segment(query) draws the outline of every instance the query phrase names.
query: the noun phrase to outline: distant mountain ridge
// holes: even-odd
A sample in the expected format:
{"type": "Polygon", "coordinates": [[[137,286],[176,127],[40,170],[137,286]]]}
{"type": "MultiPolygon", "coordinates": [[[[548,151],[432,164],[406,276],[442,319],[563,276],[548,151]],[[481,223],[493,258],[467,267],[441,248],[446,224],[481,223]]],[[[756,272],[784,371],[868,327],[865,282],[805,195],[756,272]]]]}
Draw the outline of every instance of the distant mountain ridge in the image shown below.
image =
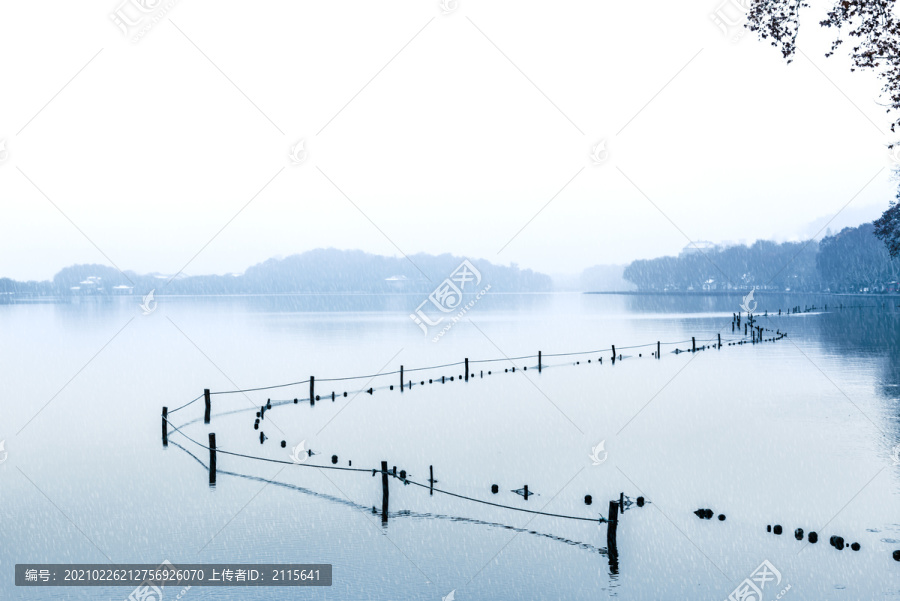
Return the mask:
{"type": "MultiPolygon", "coordinates": [[[[270,259],[249,268],[243,274],[179,276],[174,278],[156,273],[138,274],[132,271],[121,272],[107,265],[81,264],[63,268],[51,281],[33,282],[20,282],[7,278],[0,278],[0,298],[96,295],[145,294],[151,290],[166,294],[209,294],[372,293],[414,292],[428,294],[453,273],[466,258],[449,254],[435,255],[420,253],[407,258],[376,255],[357,250],[317,249],[279,259],[270,259]]],[[[527,269],[522,271],[515,263],[509,266],[496,265],[482,259],[469,259],[482,278],[482,287],[489,283],[493,292],[541,292],[553,290],[550,276],[527,269]]]]}

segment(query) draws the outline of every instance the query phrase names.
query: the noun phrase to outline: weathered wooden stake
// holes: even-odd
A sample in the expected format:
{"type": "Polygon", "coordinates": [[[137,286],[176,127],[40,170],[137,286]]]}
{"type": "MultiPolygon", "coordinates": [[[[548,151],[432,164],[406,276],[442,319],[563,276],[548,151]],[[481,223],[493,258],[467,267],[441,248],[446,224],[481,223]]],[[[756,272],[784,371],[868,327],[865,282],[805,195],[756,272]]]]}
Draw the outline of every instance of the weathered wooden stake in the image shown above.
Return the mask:
{"type": "Polygon", "coordinates": [[[660,341],[658,341],[657,346],[657,351],[656,356],[658,360],[660,357],[660,348],[661,344],[660,341]]]}
{"type": "Polygon", "coordinates": [[[624,514],[624,492],[620,492],[619,504],[619,508],[621,513],[624,514]]]}
{"type": "Polygon", "coordinates": [[[718,348],[721,348],[722,344],[721,343],[721,334],[719,333],[717,334],[718,338],[718,348]]]}
{"type": "Polygon", "coordinates": [[[615,362],[616,356],[615,345],[612,345],[612,361],[615,362]]]}
{"type": "Polygon", "coordinates": [[[400,391],[403,392],[404,384],[404,368],[402,364],[400,367],[400,391]]]}
{"type": "Polygon", "coordinates": [[[469,359],[465,357],[465,381],[468,382],[469,378],[469,359]]]}
{"type": "Polygon", "coordinates": [[[314,376],[310,376],[309,383],[309,397],[311,406],[315,404],[315,395],[314,391],[315,387],[315,380],[314,376]]]}
{"type": "Polygon", "coordinates": [[[209,433],[209,449],[210,453],[209,460],[209,483],[211,486],[216,484],[216,444],[215,433],[209,433]]]}
{"type": "Polygon", "coordinates": [[[525,500],[527,501],[529,493],[527,484],[525,484],[523,489],[524,495],[523,495],[525,500]]]}
{"type": "Polygon", "coordinates": [[[692,352],[696,352],[696,341],[695,337],[692,337],[692,352]]]}
{"type": "Polygon", "coordinates": [[[540,374],[542,370],[542,353],[539,349],[538,356],[538,368],[540,374]]]}
{"type": "Polygon", "coordinates": [[[430,484],[430,496],[433,496],[433,486],[434,482],[433,473],[433,465],[430,465],[429,468],[430,476],[429,480],[430,484]]]}
{"type": "Polygon", "coordinates": [[[608,514],[607,543],[607,550],[610,557],[617,555],[616,540],[616,534],[619,509],[619,502],[612,500],[609,504],[608,514]]]}
{"type": "Polygon", "coordinates": [[[204,390],[205,404],[204,423],[209,425],[211,414],[211,405],[210,392],[209,388],[204,390]]]}
{"type": "Polygon", "coordinates": [[[389,495],[388,470],[387,465],[387,461],[381,461],[382,481],[383,490],[382,505],[382,523],[387,523],[388,519],[389,495]]]}
{"type": "Polygon", "coordinates": [[[162,438],[163,446],[167,447],[168,442],[167,437],[167,417],[168,409],[164,406],[162,409],[162,438]]]}

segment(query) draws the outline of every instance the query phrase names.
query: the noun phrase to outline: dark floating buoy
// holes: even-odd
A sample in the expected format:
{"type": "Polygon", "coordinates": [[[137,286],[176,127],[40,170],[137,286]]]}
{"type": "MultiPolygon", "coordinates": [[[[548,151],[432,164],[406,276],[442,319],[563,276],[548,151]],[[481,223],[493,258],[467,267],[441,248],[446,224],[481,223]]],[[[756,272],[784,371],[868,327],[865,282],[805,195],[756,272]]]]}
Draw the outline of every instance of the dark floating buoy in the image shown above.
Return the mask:
{"type": "Polygon", "coordinates": [[[711,519],[713,516],[713,511],[710,509],[704,509],[702,508],[695,511],[694,514],[698,516],[701,519],[711,519]]]}
{"type": "Polygon", "coordinates": [[[254,424],[254,429],[257,430],[259,429],[259,424],[258,419],[254,424]]]}
{"type": "Polygon", "coordinates": [[[818,536],[816,532],[810,532],[808,535],[808,542],[812,544],[816,544],[818,540],[818,536]]]}
{"type": "Polygon", "coordinates": [[[585,495],[584,500],[585,504],[587,505],[591,505],[592,503],[592,496],[590,495],[585,495]]]}
{"type": "Polygon", "coordinates": [[[424,381],[420,381],[420,385],[424,385],[424,381]]]}
{"type": "Polygon", "coordinates": [[[298,403],[298,399],[296,398],[294,398],[293,401],[294,404],[297,404],[298,403]]]}
{"type": "Polygon", "coordinates": [[[347,391],[343,392],[343,397],[347,397],[347,392],[345,392],[347,391]]]}
{"type": "Polygon", "coordinates": [[[767,525],[766,530],[767,528],[767,532],[771,532],[772,530],[772,529],[771,525],[767,525]]]}
{"type": "Polygon", "coordinates": [[[315,395],[315,399],[316,401],[320,400],[320,395],[315,395]]]}
{"type": "Polygon", "coordinates": [[[639,496],[636,500],[636,503],[638,507],[643,507],[645,502],[645,500],[643,496],[639,496]]]}
{"type": "Polygon", "coordinates": [[[834,547],[838,550],[842,550],[844,547],[844,539],[839,536],[834,535],[830,537],[830,545],[834,547]]]}
{"type": "Polygon", "coordinates": [[[392,390],[394,389],[394,386],[392,385],[390,385],[389,389],[392,390]]]}
{"type": "Polygon", "coordinates": [[[896,561],[900,562],[900,550],[894,550],[892,556],[895,561],[896,561]]]}
{"type": "Polygon", "coordinates": [[[774,534],[779,535],[781,535],[783,530],[781,525],[775,525],[773,529],[774,534]]]}
{"type": "Polygon", "coordinates": [[[338,456],[336,455],[332,455],[331,460],[332,464],[337,464],[338,460],[338,456]]]}
{"type": "Polygon", "coordinates": [[[859,543],[858,542],[854,542],[851,546],[851,549],[854,551],[859,551],[860,549],[861,548],[859,543]]]}
{"type": "Polygon", "coordinates": [[[493,374],[492,373],[489,369],[488,374],[489,375],[493,374]]]}
{"type": "Polygon", "coordinates": [[[429,384],[432,384],[433,383],[433,379],[429,379],[429,384]]]}
{"type": "Polygon", "coordinates": [[[718,520],[721,521],[725,521],[726,517],[724,514],[719,514],[718,516],[718,520]]]}
{"type": "Polygon", "coordinates": [[[286,447],[286,442],[287,441],[283,440],[281,442],[281,447],[284,448],[286,447]]]}
{"type": "Polygon", "coordinates": [[[803,540],[804,536],[804,532],[802,528],[796,528],[794,534],[795,538],[799,541],[803,540]]]}
{"type": "Polygon", "coordinates": [[[497,494],[499,491],[499,487],[497,484],[493,484],[491,487],[491,491],[493,494],[497,494]]]}
{"type": "Polygon", "coordinates": [[[401,470],[399,475],[400,479],[405,480],[407,474],[405,470],[401,470]]]}
{"type": "Polygon", "coordinates": [[[260,413],[258,410],[256,413],[256,418],[259,418],[260,417],[260,413]]]}

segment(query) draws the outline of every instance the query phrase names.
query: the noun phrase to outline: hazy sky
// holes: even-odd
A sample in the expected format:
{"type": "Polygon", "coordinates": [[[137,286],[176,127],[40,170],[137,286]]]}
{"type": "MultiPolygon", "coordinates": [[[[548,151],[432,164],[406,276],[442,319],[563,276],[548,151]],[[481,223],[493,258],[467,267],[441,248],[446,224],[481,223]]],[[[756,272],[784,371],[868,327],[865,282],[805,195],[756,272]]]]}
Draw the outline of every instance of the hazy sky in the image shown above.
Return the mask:
{"type": "Polygon", "coordinates": [[[890,118],[876,102],[880,86],[872,74],[851,74],[844,57],[823,58],[830,37],[815,26],[822,9],[812,10],[799,46],[807,55],[786,66],[777,50],[747,34],[737,41],[725,37],[709,18],[722,1],[448,2],[446,15],[438,2],[168,2],[147,1],[150,31],[134,44],[109,17],[116,12],[130,20],[141,14],[129,0],[90,1],[5,2],[0,7],[0,133],[9,155],[0,154],[0,276],[40,280],[75,262],[113,263],[123,269],[188,274],[238,272],[264,259],[319,247],[358,248],[378,254],[451,253],[555,273],[575,273],[588,266],[677,253],[691,239],[719,242],[807,236],[850,203],[835,225],[855,224],[880,214],[895,192],[888,150],[890,118]],[[603,138],[610,155],[598,165],[590,151],[603,138]],[[305,139],[302,163],[293,165],[288,150],[305,139]]]}

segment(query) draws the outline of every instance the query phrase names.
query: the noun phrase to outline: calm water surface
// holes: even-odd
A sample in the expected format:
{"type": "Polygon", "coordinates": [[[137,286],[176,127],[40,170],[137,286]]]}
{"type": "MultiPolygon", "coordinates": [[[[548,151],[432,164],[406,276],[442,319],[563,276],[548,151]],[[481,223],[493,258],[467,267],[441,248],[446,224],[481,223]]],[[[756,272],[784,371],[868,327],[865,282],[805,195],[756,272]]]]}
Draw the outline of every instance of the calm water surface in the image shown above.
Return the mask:
{"type": "Polygon", "coordinates": [[[333,563],[335,584],[328,588],[191,588],[182,599],[440,599],[455,590],[456,599],[724,599],[766,559],[779,570],[782,582],[766,586],[764,598],[805,599],[871,599],[900,597],[900,564],[890,554],[900,547],[900,465],[893,458],[900,439],[900,308],[881,299],[758,295],[761,325],[791,334],[780,342],[677,354],[667,345],[660,361],[649,356],[657,342],[732,340],[731,319],[741,297],[657,297],[600,295],[488,295],[435,344],[407,318],[422,299],[410,296],[160,298],[156,312],[142,316],[137,299],[38,305],[0,305],[0,433],[9,456],[0,465],[0,599],[127,599],[131,588],[15,588],[14,563],[204,563],[333,563]],[[316,453],[307,463],[372,468],[386,460],[422,483],[431,464],[440,489],[504,505],[596,519],[619,494],[651,501],[643,508],[630,505],[619,522],[617,567],[607,557],[605,525],[522,513],[475,503],[391,481],[391,516],[385,527],[371,509],[381,501],[381,477],[219,456],[217,486],[207,485],[207,451],[186,438],[205,442],[210,431],[224,450],[289,461],[291,449],[302,441],[316,453]],[[186,436],[173,432],[166,450],[160,440],[160,407],[174,408],[202,394],[304,380],[315,374],[320,403],[291,402],[308,394],[308,385],[214,396],[212,423],[204,426],[202,400],[172,415],[186,436]],[[545,353],[542,374],[533,358],[471,364],[474,381],[428,384],[428,379],[461,375],[459,367],[407,373],[418,385],[400,394],[398,376],[331,383],[328,379],[440,364],[531,355],[545,353]],[[611,365],[608,351],[566,358],[548,354],[609,348],[613,343],[626,358],[611,365]],[[777,308],[827,303],[830,310],[777,317],[777,308]],[[264,445],[253,425],[256,410],[269,399],[275,404],[263,422],[264,445]],[[833,533],[861,544],[859,553],[828,546],[833,533]],[[821,542],[809,546],[793,538],[794,528],[818,531],[821,542]],[[692,512],[707,507],[727,520],[699,520],[692,512]],[[590,449],[604,442],[605,461],[593,466],[590,449]],[[535,494],[527,500],[511,491],[527,484],[535,494]],[[766,533],[767,524],[783,525],[783,536],[766,533]]]}

